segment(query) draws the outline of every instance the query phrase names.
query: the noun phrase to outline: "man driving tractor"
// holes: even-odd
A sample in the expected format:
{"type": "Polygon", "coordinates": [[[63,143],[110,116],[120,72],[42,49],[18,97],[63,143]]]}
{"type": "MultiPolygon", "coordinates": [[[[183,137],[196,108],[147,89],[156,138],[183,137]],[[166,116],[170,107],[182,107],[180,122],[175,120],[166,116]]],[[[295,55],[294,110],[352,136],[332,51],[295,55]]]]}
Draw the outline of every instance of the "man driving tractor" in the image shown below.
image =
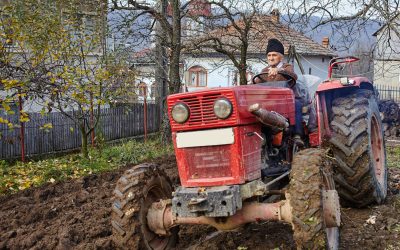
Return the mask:
{"type": "MultiPolygon", "coordinates": [[[[283,63],[284,57],[284,45],[278,40],[273,38],[268,41],[266,50],[268,66],[263,69],[260,74],[264,73],[266,74],[262,77],[255,79],[255,83],[258,83],[272,81],[285,81],[289,80],[287,76],[291,78],[292,83],[288,85],[290,85],[295,95],[295,121],[296,119],[294,142],[299,146],[305,146],[302,138],[304,131],[302,123],[302,111],[303,107],[307,106],[309,100],[304,100],[303,96],[299,94],[299,90],[296,84],[297,76],[292,65],[287,63],[283,63]]],[[[309,124],[315,124],[315,115],[310,116],[309,124]]]]}

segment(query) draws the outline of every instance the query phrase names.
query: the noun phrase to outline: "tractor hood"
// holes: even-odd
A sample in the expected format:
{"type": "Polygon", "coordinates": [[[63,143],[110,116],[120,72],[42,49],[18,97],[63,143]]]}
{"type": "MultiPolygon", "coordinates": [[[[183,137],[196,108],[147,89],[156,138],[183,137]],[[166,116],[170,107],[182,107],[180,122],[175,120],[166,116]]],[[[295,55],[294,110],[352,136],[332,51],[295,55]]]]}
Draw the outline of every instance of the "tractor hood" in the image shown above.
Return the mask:
{"type": "Polygon", "coordinates": [[[290,124],[294,124],[294,95],[292,89],[281,87],[264,86],[256,84],[257,85],[248,85],[220,88],[215,88],[192,92],[182,93],[170,95],[167,99],[168,107],[168,113],[172,130],[173,132],[214,128],[227,127],[257,123],[256,117],[248,111],[248,107],[253,104],[258,103],[265,109],[279,113],[288,119],[290,124]],[[227,99],[231,102],[233,109],[231,115],[225,119],[219,119],[214,112],[214,102],[222,98],[227,99]],[[173,106],[178,103],[184,103],[189,109],[190,114],[188,120],[183,123],[178,123],[174,121],[171,114],[173,106]]]}

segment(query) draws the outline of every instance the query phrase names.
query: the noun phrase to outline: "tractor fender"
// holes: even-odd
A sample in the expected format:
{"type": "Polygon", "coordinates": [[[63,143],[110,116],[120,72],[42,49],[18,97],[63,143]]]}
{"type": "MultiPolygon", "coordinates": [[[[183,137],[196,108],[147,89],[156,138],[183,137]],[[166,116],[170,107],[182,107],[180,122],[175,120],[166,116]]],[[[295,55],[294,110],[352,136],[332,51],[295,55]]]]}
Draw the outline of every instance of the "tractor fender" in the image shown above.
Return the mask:
{"type": "Polygon", "coordinates": [[[326,80],[319,85],[317,89],[317,93],[329,91],[337,89],[350,88],[356,88],[372,90],[373,92],[373,85],[368,78],[364,77],[352,77],[348,78],[350,83],[352,84],[342,84],[340,79],[330,79],[326,80]]]}

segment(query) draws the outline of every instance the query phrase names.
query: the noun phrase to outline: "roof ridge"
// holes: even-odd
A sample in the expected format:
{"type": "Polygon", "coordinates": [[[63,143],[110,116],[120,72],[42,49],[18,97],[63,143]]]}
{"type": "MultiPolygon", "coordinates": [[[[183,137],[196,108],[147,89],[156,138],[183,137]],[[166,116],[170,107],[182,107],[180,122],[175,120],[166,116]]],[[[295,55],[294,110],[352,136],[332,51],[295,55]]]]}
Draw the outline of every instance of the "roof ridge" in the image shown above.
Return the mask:
{"type": "MultiPolygon", "coordinates": [[[[286,55],[288,52],[289,46],[295,46],[297,52],[301,54],[335,56],[335,53],[321,44],[315,41],[311,38],[287,25],[280,22],[273,21],[273,17],[270,15],[256,15],[251,27],[249,37],[249,42],[248,53],[264,53],[267,40],[271,38],[275,38],[279,40],[283,43],[286,55]]],[[[199,39],[206,37],[216,37],[219,39],[225,39],[224,45],[225,44],[235,45],[240,46],[240,40],[238,37],[239,33],[234,27],[232,23],[228,24],[229,25],[212,30],[205,35],[194,38],[199,39]]],[[[235,21],[238,26],[240,26],[240,22],[243,22],[242,18],[235,21]]]]}

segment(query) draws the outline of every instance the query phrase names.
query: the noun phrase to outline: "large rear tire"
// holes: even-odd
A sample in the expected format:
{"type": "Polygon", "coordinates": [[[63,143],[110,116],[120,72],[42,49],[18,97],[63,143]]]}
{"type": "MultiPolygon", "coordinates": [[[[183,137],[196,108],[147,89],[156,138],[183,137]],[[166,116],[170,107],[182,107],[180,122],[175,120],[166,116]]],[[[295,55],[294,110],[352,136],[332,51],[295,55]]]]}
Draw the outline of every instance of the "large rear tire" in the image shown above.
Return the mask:
{"type": "MultiPolygon", "coordinates": [[[[292,223],[297,249],[338,249],[339,243],[339,227],[326,227],[324,212],[325,203],[323,197],[323,191],[334,190],[335,186],[332,174],[331,173],[330,166],[324,157],[324,153],[321,149],[312,148],[297,152],[292,163],[292,168],[290,176],[290,182],[288,190],[288,199],[292,208],[292,223]]],[[[336,197],[337,207],[340,207],[337,195],[336,197]]]]}
{"type": "Polygon", "coordinates": [[[111,225],[112,223],[112,238],[117,247],[123,249],[155,249],[159,250],[168,249],[174,247],[177,241],[178,235],[178,227],[172,228],[170,236],[160,236],[151,231],[147,225],[147,213],[151,204],[162,199],[169,199],[172,195],[172,187],[169,178],[154,164],[141,164],[126,171],[118,181],[114,193],[114,200],[112,206],[111,225]]]}
{"type": "Polygon", "coordinates": [[[343,204],[354,207],[362,207],[375,202],[379,204],[383,202],[387,194],[387,175],[386,156],[381,119],[377,103],[372,91],[360,89],[347,96],[336,98],[333,102],[332,107],[333,115],[330,123],[333,133],[330,143],[336,163],[334,180],[335,179],[337,189],[343,204]]]}

